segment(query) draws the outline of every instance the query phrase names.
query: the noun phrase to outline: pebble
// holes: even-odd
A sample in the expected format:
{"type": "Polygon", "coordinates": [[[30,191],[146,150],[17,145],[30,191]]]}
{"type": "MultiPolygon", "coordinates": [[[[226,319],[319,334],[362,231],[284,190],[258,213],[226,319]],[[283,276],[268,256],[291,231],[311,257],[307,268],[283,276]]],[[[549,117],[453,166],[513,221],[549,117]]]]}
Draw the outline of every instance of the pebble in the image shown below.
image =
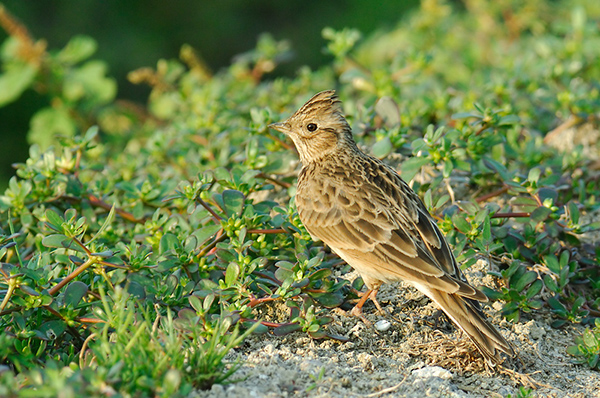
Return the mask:
{"type": "Polygon", "coordinates": [[[391,325],[391,324],[389,321],[385,320],[381,320],[375,323],[375,327],[378,331],[383,332],[384,332],[390,329],[391,325]]]}
{"type": "Polygon", "coordinates": [[[453,374],[449,371],[441,367],[437,366],[428,366],[423,368],[414,370],[412,371],[412,375],[416,378],[420,378],[424,379],[426,378],[435,377],[440,378],[445,380],[449,380],[453,378],[453,374]]]}

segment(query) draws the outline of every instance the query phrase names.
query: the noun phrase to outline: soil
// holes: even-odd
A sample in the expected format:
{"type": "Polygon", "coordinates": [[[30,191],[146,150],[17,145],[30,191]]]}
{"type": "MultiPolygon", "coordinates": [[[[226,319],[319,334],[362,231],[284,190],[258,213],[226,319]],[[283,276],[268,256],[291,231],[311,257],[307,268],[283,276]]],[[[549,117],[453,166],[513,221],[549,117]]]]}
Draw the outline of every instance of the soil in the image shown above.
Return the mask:
{"type": "MultiPolygon", "coordinates": [[[[364,307],[365,315],[374,325],[368,326],[359,319],[336,311],[327,310],[335,320],[328,325],[329,332],[348,337],[349,341],[343,342],[329,339],[315,340],[300,332],[278,337],[268,334],[252,336],[230,354],[230,360],[240,359],[243,365],[233,377],[243,380],[229,385],[213,385],[212,390],[195,392],[193,396],[211,398],[286,397],[505,397],[600,397],[600,374],[584,366],[573,364],[573,358],[566,353],[566,349],[585,328],[579,325],[572,325],[557,329],[550,328],[551,314],[538,313],[515,324],[502,320],[499,314],[500,303],[489,304],[485,309],[490,319],[514,346],[519,357],[493,369],[488,368],[474,346],[462,332],[456,329],[429,299],[407,285],[396,283],[383,286],[377,297],[387,314],[379,315],[371,302],[364,307]],[[383,320],[391,324],[388,330],[377,330],[376,323],[383,320]]],[[[493,281],[484,272],[486,265],[479,263],[465,272],[472,284],[493,286],[493,281]]],[[[288,310],[285,306],[274,304],[262,316],[274,321],[288,317],[288,310]]],[[[356,278],[355,272],[342,276],[349,279],[356,278]]]]}

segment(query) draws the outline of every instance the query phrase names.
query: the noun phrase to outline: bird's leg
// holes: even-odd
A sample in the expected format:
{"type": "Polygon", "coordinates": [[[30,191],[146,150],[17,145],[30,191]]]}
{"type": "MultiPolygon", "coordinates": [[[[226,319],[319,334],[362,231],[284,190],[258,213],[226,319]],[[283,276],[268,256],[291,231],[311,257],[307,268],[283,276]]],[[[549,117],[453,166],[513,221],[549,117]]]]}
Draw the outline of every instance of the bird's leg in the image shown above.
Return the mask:
{"type": "Polygon", "coordinates": [[[358,317],[366,324],[369,325],[372,323],[366,319],[363,314],[362,309],[363,306],[369,298],[371,299],[381,314],[386,314],[377,300],[376,297],[378,289],[369,289],[364,293],[360,299],[350,312],[351,315],[358,317]]]}
{"type": "Polygon", "coordinates": [[[387,315],[387,312],[382,308],[380,304],[376,298],[377,292],[378,294],[378,289],[374,289],[376,290],[373,290],[370,296],[371,300],[375,305],[381,315],[387,315]]]}

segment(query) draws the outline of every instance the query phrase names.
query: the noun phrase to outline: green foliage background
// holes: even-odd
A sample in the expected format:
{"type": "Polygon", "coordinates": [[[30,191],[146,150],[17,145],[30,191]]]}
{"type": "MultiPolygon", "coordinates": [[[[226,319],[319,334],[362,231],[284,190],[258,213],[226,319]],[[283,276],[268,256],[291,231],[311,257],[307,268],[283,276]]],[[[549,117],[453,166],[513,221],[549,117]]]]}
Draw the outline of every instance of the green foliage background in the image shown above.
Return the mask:
{"type": "MultiPolygon", "coordinates": [[[[597,147],[576,146],[564,153],[549,142],[566,129],[597,131],[600,89],[600,8],[594,1],[466,2],[466,11],[459,12],[443,1],[429,0],[390,32],[363,37],[356,29],[322,30],[332,62],[316,69],[301,67],[293,78],[270,75],[289,54],[290,44],[263,34],[255,49],[242,54],[229,66],[211,74],[189,45],[182,48],[179,60],[159,60],[156,67],[131,72],[129,80],[152,87],[147,107],[134,107],[116,100],[116,85],[101,61],[89,60],[97,44],[89,37],[76,36],[61,50],[53,50],[16,28],[1,47],[0,105],[17,100],[26,88],[44,86],[49,105],[33,116],[29,159],[20,165],[0,201],[0,295],[0,364],[0,396],[50,395],[65,388],[100,397],[107,387],[125,396],[183,396],[192,389],[227,381],[237,366],[222,359],[248,332],[282,334],[301,330],[316,338],[345,338],[328,333],[328,308],[345,307],[361,286],[334,277],[331,270],[344,264],[310,239],[297,216],[292,199],[298,160],[289,141],[265,126],[287,116],[318,90],[337,88],[359,142],[377,156],[398,164],[403,177],[411,181],[445,232],[464,268],[486,258],[498,285],[485,291],[490,297],[504,300],[503,316],[516,323],[533,311],[552,311],[556,328],[568,322],[593,324],[600,314],[600,251],[594,234],[598,227],[597,147]],[[259,319],[257,310],[275,300],[289,307],[289,320],[259,319]]],[[[577,361],[598,367],[598,325],[579,339],[569,351],[577,361]]]]}
{"type": "MultiPolygon", "coordinates": [[[[92,1],[51,0],[41,1],[2,0],[7,9],[24,23],[35,38],[47,38],[50,48],[63,48],[75,34],[93,37],[97,44],[95,58],[106,62],[108,72],[118,83],[118,99],[144,104],[150,91],[147,86],[130,84],[126,74],[137,68],[154,65],[157,59],[177,57],[182,44],[187,43],[195,49],[209,70],[216,71],[229,65],[235,56],[254,47],[260,33],[269,32],[276,38],[290,40],[293,44],[292,51],[271,75],[291,77],[300,66],[307,65],[316,68],[330,62],[330,57],[322,51],[324,41],[321,36],[322,28],[329,26],[339,29],[350,25],[366,34],[376,30],[393,27],[406,10],[416,7],[419,1],[379,1],[376,6],[360,0],[348,0],[328,2],[310,0],[301,2],[262,0],[242,0],[200,1],[196,0],[146,1],[130,0],[126,2],[116,0],[92,1]]],[[[29,121],[37,109],[48,105],[48,97],[38,90],[26,90],[21,100],[0,108],[0,138],[4,143],[5,155],[0,160],[0,187],[4,189],[9,178],[14,174],[11,164],[24,161],[27,157],[28,142],[24,133],[29,129],[29,121]]],[[[0,28],[0,41],[5,41],[7,34],[0,28]]]]}

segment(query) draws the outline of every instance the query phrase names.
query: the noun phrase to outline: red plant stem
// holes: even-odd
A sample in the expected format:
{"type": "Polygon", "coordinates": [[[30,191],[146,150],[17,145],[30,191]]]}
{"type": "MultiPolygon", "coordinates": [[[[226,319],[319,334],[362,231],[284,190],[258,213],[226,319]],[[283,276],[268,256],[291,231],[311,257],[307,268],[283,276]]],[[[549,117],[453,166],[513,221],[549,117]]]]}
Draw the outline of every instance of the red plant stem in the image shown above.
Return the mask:
{"type": "Polygon", "coordinates": [[[282,181],[280,181],[271,177],[270,177],[263,173],[261,173],[257,175],[257,177],[262,178],[266,180],[270,181],[284,188],[290,188],[292,184],[282,181]]]}
{"type": "MultiPolygon", "coordinates": [[[[106,210],[110,211],[112,208],[112,206],[92,194],[88,194],[88,199],[90,203],[94,206],[100,207],[106,210]]],[[[146,221],[143,219],[136,219],[132,214],[125,211],[121,209],[115,208],[115,212],[123,218],[129,221],[135,223],[142,224],[146,221]]]]}
{"type": "Polygon", "coordinates": [[[126,266],[119,265],[113,264],[105,261],[101,261],[97,263],[108,267],[123,269],[130,269],[126,266]]]}
{"type": "Polygon", "coordinates": [[[266,234],[272,234],[287,233],[287,231],[281,228],[277,228],[279,229],[252,229],[247,231],[247,233],[266,234]]]}
{"type": "Polygon", "coordinates": [[[94,324],[105,323],[105,321],[103,320],[98,319],[94,318],[78,317],[77,316],[76,320],[82,323],[94,324]]]}
{"type": "Polygon", "coordinates": [[[263,278],[271,280],[279,286],[283,283],[272,276],[266,273],[259,271],[255,271],[254,273],[259,276],[263,278]]]}
{"type": "Polygon", "coordinates": [[[90,256],[92,254],[90,250],[78,239],[77,238],[73,238],[73,239],[77,245],[81,247],[85,252],[88,255],[86,256],[90,256]]]}
{"type": "Polygon", "coordinates": [[[196,199],[213,217],[217,222],[220,222],[223,218],[216,213],[206,202],[199,197],[196,197],[196,199]]]}
{"type": "Polygon", "coordinates": [[[280,299],[278,296],[278,298],[274,298],[270,296],[269,297],[265,297],[257,299],[252,299],[248,305],[252,308],[263,303],[273,301],[280,299]]]}
{"type": "Polygon", "coordinates": [[[240,322],[251,322],[256,323],[254,322],[259,322],[263,325],[268,327],[272,327],[274,328],[282,326],[286,326],[294,323],[278,323],[266,321],[258,321],[254,319],[244,318],[240,318],[240,322]]]}
{"type": "Polygon", "coordinates": [[[531,213],[529,212],[510,212],[506,213],[496,213],[490,216],[490,218],[525,218],[530,217],[531,213]]]}
{"type": "Polygon", "coordinates": [[[220,234],[224,231],[223,230],[222,228],[217,234],[217,238],[214,239],[211,243],[204,247],[198,255],[198,258],[201,258],[209,253],[216,245],[218,243],[224,240],[228,237],[227,236],[226,234],[220,234]]]}
{"type": "Polygon", "coordinates": [[[62,280],[56,285],[47,292],[52,296],[54,295],[67,284],[92,265],[97,262],[95,258],[91,257],[81,265],[74,271],[62,280]]]}
{"type": "Polygon", "coordinates": [[[483,202],[489,199],[500,195],[507,192],[509,190],[509,186],[504,186],[504,187],[498,190],[479,197],[474,200],[478,203],[479,203],[483,202]]]}

